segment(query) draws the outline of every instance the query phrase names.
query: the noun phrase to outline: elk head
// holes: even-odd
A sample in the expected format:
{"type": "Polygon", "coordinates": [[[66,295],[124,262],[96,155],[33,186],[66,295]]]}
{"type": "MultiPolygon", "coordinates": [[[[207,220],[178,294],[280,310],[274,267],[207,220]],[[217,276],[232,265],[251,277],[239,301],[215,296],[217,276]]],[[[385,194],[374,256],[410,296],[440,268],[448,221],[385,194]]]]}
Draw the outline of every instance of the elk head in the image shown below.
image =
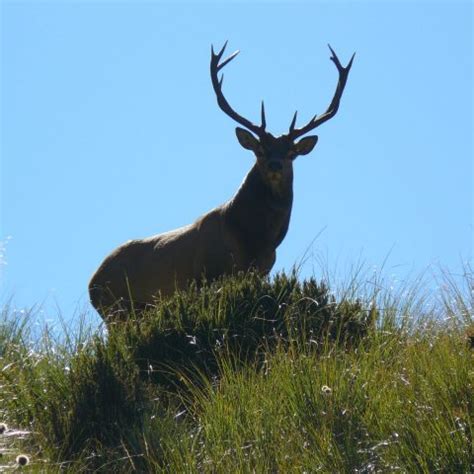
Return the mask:
{"type": "Polygon", "coordinates": [[[261,125],[256,125],[240,115],[232,108],[224,96],[222,91],[223,75],[218,79],[218,72],[227,64],[237,56],[238,50],[221,62],[227,43],[227,41],[217,55],[211,47],[211,57],[210,70],[212,83],[219,107],[229,116],[245,128],[237,127],[236,132],[239,143],[245,148],[254,152],[257,160],[257,164],[265,181],[269,183],[272,188],[276,188],[286,179],[292,179],[292,162],[298,155],[306,155],[312,151],[318,140],[317,135],[303,137],[298,142],[296,140],[330,119],[337,113],[342,95],[355,54],[351,58],[347,66],[343,67],[333,49],[328,45],[331,52],[331,59],[334,63],[339,73],[339,80],[332,100],[326,111],[320,116],[315,115],[307,124],[300,128],[296,128],[297,111],[294,115],[287,134],[276,137],[266,131],[266,123],[264,103],[261,104],[261,125]]]}

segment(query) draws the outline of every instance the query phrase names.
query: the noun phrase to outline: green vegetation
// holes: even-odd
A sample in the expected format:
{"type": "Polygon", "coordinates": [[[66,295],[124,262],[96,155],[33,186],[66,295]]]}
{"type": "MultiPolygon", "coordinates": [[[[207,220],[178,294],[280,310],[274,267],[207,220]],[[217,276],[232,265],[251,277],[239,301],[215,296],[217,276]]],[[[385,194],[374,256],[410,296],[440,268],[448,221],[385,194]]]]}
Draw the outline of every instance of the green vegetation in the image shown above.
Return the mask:
{"type": "Polygon", "coordinates": [[[141,317],[115,324],[109,334],[95,333],[77,322],[73,331],[64,329],[59,340],[46,326],[39,336],[33,333],[30,314],[18,314],[6,305],[0,317],[0,469],[19,469],[31,472],[291,472],[470,472],[474,470],[473,435],[474,374],[472,272],[466,270],[465,287],[446,278],[438,295],[426,297],[412,285],[397,292],[381,289],[386,285],[360,274],[334,296],[325,284],[312,280],[300,282],[296,275],[261,278],[251,273],[221,280],[177,294],[141,317]]]}

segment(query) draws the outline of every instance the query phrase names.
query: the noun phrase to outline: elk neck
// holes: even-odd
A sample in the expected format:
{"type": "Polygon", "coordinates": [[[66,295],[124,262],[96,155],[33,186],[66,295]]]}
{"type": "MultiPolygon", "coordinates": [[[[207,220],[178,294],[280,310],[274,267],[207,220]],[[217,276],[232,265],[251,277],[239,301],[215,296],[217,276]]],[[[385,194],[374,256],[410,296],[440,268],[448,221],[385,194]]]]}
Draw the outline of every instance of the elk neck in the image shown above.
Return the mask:
{"type": "Polygon", "coordinates": [[[293,198],[293,176],[291,172],[276,190],[264,179],[256,162],[247,175],[234,197],[224,205],[223,210],[226,222],[239,237],[240,241],[244,242],[246,248],[249,253],[257,255],[264,250],[275,250],[287,233],[291,213],[293,198]]]}

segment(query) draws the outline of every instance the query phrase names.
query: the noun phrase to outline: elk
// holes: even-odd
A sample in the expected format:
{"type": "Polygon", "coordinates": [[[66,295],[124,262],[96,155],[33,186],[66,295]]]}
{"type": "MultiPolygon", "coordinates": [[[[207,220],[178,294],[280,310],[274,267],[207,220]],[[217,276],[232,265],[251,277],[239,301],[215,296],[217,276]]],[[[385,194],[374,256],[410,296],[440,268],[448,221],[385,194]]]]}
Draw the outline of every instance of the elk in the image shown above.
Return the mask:
{"type": "Polygon", "coordinates": [[[319,139],[317,135],[302,137],[337,114],[354,55],[344,68],[329,44],[331,54],[330,59],[335,65],[339,75],[336,90],[328,108],[322,115],[316,115],[302,128],[296,128],[297,112],[293,116],[288,133],[276,137],[266,130],[265,104],[261,103],[261,125],[256,125],[236,112],[230,105],[222,91],[223,74],[219,79],[218,72],[237,56],[238,50],[221,62],[226,47],[227,41],[217,55],[211,47],[210,73],[212,84],[220,109],[241,126],[236,128],[237,139],[242,147],[253,152],[256,160],[237,191],[230,200],[201,216],[192,224],[151,237],[126,242],[113,251],[103,262],[93,276],[89,284],[90,301],[107,324],[123,312],[140,311],[153,304],[158,297],[165,297],[182,288],[192,281],[212,280],[222,275],[252,269],[266,275],[271,270],[276,258],[276,250],[286,235],[289,225],[293,199],[293,162],[297,156],[310,154],[319,139]]]}

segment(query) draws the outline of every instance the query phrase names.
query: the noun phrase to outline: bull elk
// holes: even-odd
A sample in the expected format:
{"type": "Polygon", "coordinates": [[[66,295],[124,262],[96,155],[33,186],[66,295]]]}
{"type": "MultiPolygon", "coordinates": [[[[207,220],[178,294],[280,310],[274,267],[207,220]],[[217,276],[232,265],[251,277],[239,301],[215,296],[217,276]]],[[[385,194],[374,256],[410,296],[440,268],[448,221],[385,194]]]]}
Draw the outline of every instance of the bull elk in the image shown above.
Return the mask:
{"type": "Polygon", "coordinates": [[[347,66],[343,67],[333,49],[329,46],[332,60],[339,73],[338,83],[330,105],[322,115],[313,117],[307,124],[300,128],[296,127],[297,112],[291,121],[288,133],[277,137],[266,131],[265,111],[263,101],[261,107],[261,124],[257,125],[240,115],[232,108],[223,94],[222,87],[223,76],[218,77],[219,71],[238,55],[238,50],[221,62],[227,42],[217,54],[211,49],[210,74],[217,102],[222,111],[243,127],[236,127],[237,140],[244,148],[253,152],[257,159],[234,196],[228,201],[200,217],[192,224],[148,238],[128,241],[117,248],[105,259],[93,276],[89,285],[91,303],[108,324],[117,316],[118,309],[141,310],[154,303],[157,296],[166,296],[183,287],[193,280],[212,279],[236,271],[252,269],[265,274],[271,270],[276,258],[276,250],[286,235],[289,224],[293,198],[293,161],[297,156],[309,154],[316,144],[319,136],[309,136],[296,140],[333,117],[337,112],[354,56],[350,60],[347,66]]]}

